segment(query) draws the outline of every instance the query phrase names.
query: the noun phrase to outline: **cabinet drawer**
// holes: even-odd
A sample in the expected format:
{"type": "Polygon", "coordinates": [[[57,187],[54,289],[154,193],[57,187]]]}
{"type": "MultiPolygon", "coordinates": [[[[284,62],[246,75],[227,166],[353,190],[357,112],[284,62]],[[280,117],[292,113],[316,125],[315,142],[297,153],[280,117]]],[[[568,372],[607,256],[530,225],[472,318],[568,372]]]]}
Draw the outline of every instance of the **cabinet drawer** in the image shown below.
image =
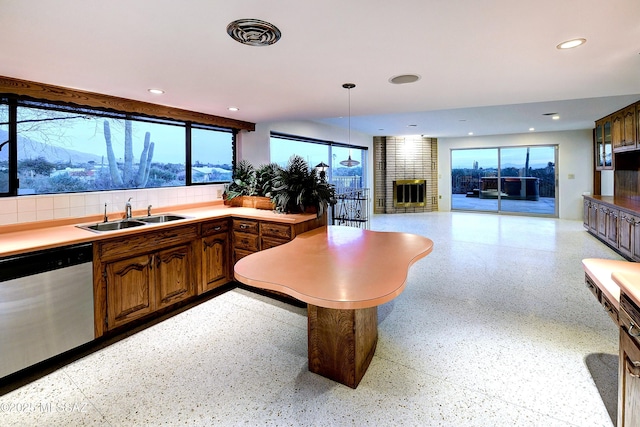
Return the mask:
{"type": "Polygon", "coordinates": [[[227,218],[226,220],[221,220],[206,222],[202,224],[202,236],[206,236],[214,234],[227,232],[229,227],[227,218]]]}
{"type": "Polygon", "coordinates": [[[591,279],[588,275],[585,274],[585,283],[587,287],[593,294],[598,301],[601,301],[601,292],[600,290],[591,279]]]}
{"type": "Polygon", "coordinates": [[[181,227],[165,228],[150,232],[112,239],[103,241],[98,244],[98,250],[101,260],[115,259],[138,255],[145,252],[150,252],[159,249],[195,240],[198,234],[196,225],[190,225],[181,227]]]}
{"type": "Polygon", "coordinates": [[[258,226],[259,222],[258,221],[242,219],[233,219],[233,230],[242,231],[240,232],[247,233],[258,234],[258,230],[259,230],[258,226]]]}
{"type": "Polygon", "coordinates": [[[619,318],[618,310],[616,310],[615,306],[611,303],[604,293],[601,293],[601,301],[602,305],[605,310],[616,324],[618,324],[619,318]]]}
{"type": "Polygon", "coordinates": [[[259,236],[257,235],[234,231],[234,248],[242,249],[250,251],[258,251],[259,246],[258,244],[259,240],[259,236]]]}
{"type": "Polygon", "coordinates": [[[284,224],[266,222],[262,222],[260,228],[262,236],[268,236],[273,237],[290,240],[292,236],[291,227],[290,225],[284,224]]]}
{"type": "Polygon", "coordinates": [[[289,242],[289,240],[280,239],[268,237],[261,237],[261,249],[263,250],[278,246],[289,242]]]}

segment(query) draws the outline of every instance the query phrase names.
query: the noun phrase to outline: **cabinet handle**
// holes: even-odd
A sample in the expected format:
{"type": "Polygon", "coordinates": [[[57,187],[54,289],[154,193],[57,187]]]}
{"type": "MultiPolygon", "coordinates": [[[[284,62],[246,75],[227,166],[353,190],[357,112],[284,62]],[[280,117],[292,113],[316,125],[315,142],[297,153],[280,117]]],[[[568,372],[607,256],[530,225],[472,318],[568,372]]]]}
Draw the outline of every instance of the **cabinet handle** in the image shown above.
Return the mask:
{"type": "Polygon", "coordinates": [[[627,361],[626,366],[627,371],[632,377],[636,378],[640,378],[640,362],[636,361],[632,361],[627,355],[626,360],[627,361]]]}
{"type": "Polygon", "coordinates": [[[632,331],[635,326],[636,326],[634,322],[632,320],[630,323],[630,326],[628,330],[628,334],[633,337],[640,337],[640,332],[636,334],[633,334],[632,331]]]}
{"type": "Polygon", "coordinates": [[[246,229],[250,227],[249,226],[245,224],[240,224],[240,228],[242,229],[246,229]]]}
{"type": "Polygon", "coordinates": [[[218,231],[221,230],[222,227],[220,226],[216,226],[215,228],[214,226],[214,231],[218,231]]]}

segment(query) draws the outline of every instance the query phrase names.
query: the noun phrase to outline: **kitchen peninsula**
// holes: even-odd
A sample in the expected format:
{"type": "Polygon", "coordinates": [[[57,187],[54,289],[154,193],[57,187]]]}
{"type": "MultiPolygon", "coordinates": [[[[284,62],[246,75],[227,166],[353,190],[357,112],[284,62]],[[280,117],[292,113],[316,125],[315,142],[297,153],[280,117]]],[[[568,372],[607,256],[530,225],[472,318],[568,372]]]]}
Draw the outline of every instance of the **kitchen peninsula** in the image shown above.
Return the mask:
{"type": "Polygon", "coordinates": [[[309,370],[353,388],[357,387],[372,359],[377,343],[377,306],[392,300],[403,291],[407,278],[408,268],[418,260],[428,255],[432,251],[433,243],[430,239],[413,234],[394,232],[379,232],[339,226],[329,226],[315,229],[300,235],[289,243],[270,250],[253,254],[237,262],[234,268],[236,280],[248,285],[280,292],[290,295],[308,304],[308,352],[309,370]]]}

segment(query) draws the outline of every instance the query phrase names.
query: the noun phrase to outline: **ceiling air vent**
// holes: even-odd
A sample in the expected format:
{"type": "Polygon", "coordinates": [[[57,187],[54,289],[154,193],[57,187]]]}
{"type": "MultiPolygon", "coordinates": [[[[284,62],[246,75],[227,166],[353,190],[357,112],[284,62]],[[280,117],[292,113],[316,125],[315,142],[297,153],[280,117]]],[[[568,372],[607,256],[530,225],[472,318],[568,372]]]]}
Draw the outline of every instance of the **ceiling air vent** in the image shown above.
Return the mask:
{"type": "Polygon", "coordinates": [[[281,37],[281,32],[276,26],[268,22],[255,19],[241,19],[231,22],[227,27],[227,33],[235,40],[243,44],[253,46],[267,46],[276,43],[281,37]]]}

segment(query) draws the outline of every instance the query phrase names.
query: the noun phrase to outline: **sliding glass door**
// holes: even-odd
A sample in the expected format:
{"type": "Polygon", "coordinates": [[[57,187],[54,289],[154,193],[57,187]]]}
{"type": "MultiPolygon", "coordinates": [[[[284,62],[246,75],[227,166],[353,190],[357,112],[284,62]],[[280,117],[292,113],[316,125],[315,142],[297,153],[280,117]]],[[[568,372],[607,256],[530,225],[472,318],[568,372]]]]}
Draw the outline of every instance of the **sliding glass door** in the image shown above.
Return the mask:
{"type": "Polygon", "coordinates": [[[452,210],[463,210],[516,213],[531,215],[557,216],[556,179],[556,160],[557,146],[519,146],[511,147],[473,149],[455,149],[451,151],[452,185],[451,206],[452,210]]]}

